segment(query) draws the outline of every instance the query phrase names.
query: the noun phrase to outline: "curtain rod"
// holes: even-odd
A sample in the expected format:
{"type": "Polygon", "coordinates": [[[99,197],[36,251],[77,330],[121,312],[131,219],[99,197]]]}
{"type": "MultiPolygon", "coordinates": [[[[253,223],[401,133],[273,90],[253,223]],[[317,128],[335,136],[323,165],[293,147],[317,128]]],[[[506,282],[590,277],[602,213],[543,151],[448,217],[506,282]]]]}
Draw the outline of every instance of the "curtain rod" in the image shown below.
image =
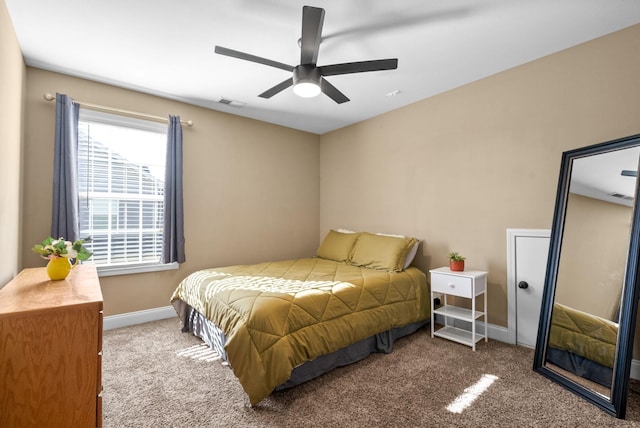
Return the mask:
{"type": "MultiPolygon", "coordinates": [[[[79,101],[73,101],[81,106],[102,111],[120,113],[131,116],[142,118],[150,119],[155,121],[159,121],[168,122],[168,118],[157,116],[115,108],[103,106],[95,104],[79,101]]],[[[48,101],[52,101],[56,99],[56,96],[50,93],[43,94],[44,99],[48,101]]],[[[181,120],[180,122],[190,127],[194,126],[193,125],[193,121],[189,120],[181,120]]]]}

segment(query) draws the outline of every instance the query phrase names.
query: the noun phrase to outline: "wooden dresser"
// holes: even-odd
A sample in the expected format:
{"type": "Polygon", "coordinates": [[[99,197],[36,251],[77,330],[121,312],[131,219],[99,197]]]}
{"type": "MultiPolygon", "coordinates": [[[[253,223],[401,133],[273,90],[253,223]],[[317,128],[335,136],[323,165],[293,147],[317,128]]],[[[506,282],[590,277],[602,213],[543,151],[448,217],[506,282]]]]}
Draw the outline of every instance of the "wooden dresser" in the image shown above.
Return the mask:
{"type": "Polygon", "coordinates": [[[94,265],[78,265],[64,281],[49,281],[45,268],[32,268],[24,270],[0,290],[0,427],[6,428],[45,427],[102,427],[102,346],[103,300],[97,272],[94,265]]]}

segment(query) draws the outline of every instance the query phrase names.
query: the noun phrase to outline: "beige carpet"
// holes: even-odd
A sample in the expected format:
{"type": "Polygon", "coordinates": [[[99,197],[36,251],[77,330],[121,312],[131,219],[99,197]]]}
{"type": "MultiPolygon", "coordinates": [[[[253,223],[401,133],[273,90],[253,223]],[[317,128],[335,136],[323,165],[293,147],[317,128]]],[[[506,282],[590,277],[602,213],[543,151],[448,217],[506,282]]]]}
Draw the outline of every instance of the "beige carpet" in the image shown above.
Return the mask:
{"type": "Polygon", "coordinates": [[[475,353],[468,347],[437,338],[431,339],[428,327],[396,342],[392,354],[375,354],[363,361],[337,370],[300,386],[273,394],[254,408],[248,407],[243,391],[230,369],[204,349],[189,348],[200,345],[199,339],[181,332],[176,318],[104,332],[103,405],[104,427],[392,427],[579,427],[640,426],[640,394],[630,391],[626,421],[616,419],[532,371],[533,350],[493,341],[481,342],[475,353]],[[451,413],[446,407],[481,379],[485,374],[496,378],[481,395],[460,413],[451,413]],[[189,354],[199,354],[206,358],[193,358],[189,354]]]}

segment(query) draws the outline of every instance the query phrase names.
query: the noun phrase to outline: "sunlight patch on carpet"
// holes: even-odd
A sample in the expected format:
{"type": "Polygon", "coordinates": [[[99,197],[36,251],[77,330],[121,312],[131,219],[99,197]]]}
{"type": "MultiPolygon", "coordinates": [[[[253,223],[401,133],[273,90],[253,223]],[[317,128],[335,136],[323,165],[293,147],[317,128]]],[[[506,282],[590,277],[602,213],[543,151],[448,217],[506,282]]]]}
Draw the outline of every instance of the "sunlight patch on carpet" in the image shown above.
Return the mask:
{"type": "Polygon", "coordinates": [[[494,375],[484,374],[477,383],[465,389],[463,393],[447,406],[447,410],[453,413],[460,413],[472,404],[481,394],[485,392],[498,377],[494,375]]]}
{"type": "Polygon", "coordinates": [[[198,344],[181,350],[175,351],[178,356],[209,362],[220,360],[220,357],[216,351],[212,349],[206,344],[198,344]]]}

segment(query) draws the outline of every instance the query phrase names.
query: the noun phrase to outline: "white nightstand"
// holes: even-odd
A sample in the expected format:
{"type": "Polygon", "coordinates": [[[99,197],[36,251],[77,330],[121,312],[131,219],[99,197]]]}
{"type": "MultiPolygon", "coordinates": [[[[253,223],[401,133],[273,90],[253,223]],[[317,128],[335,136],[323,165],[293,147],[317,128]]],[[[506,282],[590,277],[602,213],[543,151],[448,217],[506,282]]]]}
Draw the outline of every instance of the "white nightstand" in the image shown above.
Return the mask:
{"type": "Polygon", "coordinates": [[[487,329],[487,289],[486,282],[487,272],[482,271],[468,270],[460,272],[451,271],[447,266],[430,270],[431,280],[431,302],[434,302],[434,294],[443,294],[443,306],[437,309],[432,306],[431,315],[431,337],[437,336],[470,346],[475,352],[476,344],[483,338],[488,342],[487,329]],[[447,299],[448,295],[466,298],[471,300],[471,310],[448,304],[447,299]],[[444,317],[444,327],[434,332],[435,313],[444,317]],[[484,304],[482,313],[476,309],[476,297],[484,294],[484,304]],[[484,316],[484,334],[479,334],[476,330],[476,321],[484,316]],[[455,326],[455,320],[462,320],[471,324],[471,331],[455,326]]]}

